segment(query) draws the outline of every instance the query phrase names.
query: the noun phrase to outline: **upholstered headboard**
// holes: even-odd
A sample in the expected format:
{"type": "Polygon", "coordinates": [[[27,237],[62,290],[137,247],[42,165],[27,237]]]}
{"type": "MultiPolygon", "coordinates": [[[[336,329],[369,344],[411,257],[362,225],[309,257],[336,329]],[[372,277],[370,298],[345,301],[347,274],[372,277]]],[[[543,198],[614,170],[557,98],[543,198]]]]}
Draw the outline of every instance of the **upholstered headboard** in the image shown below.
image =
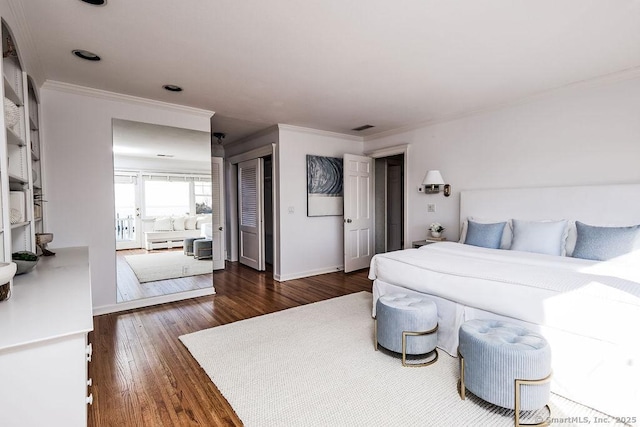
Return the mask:
{"type": "MultiPolygon", "coordinates": [[[[640,224],[640,184],[535,188],[461,191],[460,221],[463,237],[466,233],[465,219],[472,216],[477,220],[487,220],[491,222],[506,221],[513,219],[533,221],[550,220],[569,220],[566,238],[562,252],[571,255],[576,244],[576,220],[594,226],[626,226],[640,224]]],[[[503,233],[501,248],[511,247],[511,230],[503,233]]]]}
{"type": "Polygon", "coordinates": [[[593,225],[634,225],[640,223],[640,184],[624,184],[618,185],[560,187],[509,189],[501,189],[462,191],[460,205],[460,224],[470,216],[493,219],[554,220],[564,219],[576,220],[593,225]]]}

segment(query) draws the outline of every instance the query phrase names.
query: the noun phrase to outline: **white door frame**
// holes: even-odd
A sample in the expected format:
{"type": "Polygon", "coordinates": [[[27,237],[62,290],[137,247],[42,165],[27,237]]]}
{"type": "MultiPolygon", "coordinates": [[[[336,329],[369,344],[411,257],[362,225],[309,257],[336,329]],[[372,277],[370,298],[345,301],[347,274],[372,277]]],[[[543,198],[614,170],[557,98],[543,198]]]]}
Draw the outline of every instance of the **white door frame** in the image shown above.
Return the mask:
{"type": "Polygon", "coordinates": [[[364,155],[375,159],[377,158],[388,157],[400,154],[404,154],[404,175],[403,216],[404,229],[403,234],[404,248],[412,248],[408,235],[408,196],[409,188],[408,181],[409,173],[408,169],[409,143],[395,146],[373,150],[365,152],[364,155]]]}

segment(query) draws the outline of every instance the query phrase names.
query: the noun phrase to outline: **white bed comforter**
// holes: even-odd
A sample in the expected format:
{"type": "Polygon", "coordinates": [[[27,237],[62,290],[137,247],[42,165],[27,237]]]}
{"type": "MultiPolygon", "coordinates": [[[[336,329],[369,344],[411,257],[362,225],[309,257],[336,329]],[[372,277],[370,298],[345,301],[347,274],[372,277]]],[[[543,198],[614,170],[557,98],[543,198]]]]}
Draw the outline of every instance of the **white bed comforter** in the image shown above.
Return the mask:
{"type": "Polygon", "coordinates": [[[372,260],[369,277],[419,292],[438,296],[466,306],[477,308],[513,318],[635,348],[640,348],[640,340],[634,330],[640,323],[640,254],[631,254],[608,262],[599,262],[514,251],[487,249],[450,242],[426,245],[419,249],[411,249],[376,255],[372,260]]]}

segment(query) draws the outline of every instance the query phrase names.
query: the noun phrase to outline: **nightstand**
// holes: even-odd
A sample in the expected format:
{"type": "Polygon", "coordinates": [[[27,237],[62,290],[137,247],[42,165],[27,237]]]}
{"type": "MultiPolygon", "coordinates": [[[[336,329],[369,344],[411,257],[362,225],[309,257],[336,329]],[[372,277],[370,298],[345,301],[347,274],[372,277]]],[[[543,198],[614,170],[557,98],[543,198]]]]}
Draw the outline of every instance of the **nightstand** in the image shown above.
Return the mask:
{"type": "Polygon", "coordinates": [[[413,248],[419,248],[422,246],[428,245],[434,243],[445,241],[446,241],[446,239],[442,240],[435,240],[427,239],[425,240],[413,241],[412,244],[413,248]]]}

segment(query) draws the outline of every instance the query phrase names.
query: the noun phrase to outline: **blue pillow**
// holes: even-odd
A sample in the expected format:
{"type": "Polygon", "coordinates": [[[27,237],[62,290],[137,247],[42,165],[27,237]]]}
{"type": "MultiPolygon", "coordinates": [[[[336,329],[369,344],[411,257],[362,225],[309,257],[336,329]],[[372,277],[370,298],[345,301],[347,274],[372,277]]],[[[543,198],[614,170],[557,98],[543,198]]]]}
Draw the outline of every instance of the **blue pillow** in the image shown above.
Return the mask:
{"type": "Polygon", "coordinates": [[[494,223],[484,224],[486,223],[480,223],[468,220],[467,228],[467,232],[465,240],[465,244],[494,249],[500,248],[503,233],[506,222],[494,223]]]}
{"type": "Polygon", "coordinates": [[[576,221],[577,236],[576,245],[572,257],[602,261],[608,260],[625,254],[631,252],[635,249],[640,249],[640,225],[624,227],[601,227],[589,225],[576,221]]]}

